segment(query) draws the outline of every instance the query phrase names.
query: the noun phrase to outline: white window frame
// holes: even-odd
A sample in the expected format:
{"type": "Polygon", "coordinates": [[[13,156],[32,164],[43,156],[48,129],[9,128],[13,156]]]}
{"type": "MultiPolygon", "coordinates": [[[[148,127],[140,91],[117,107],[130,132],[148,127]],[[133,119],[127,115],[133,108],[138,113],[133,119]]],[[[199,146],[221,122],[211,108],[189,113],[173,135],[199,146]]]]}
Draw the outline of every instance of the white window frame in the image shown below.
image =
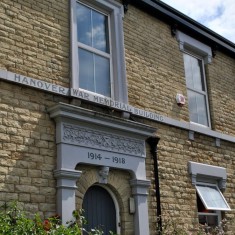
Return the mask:
{"type": "Polygon", "coordinates": [[[197,59],[198,60],[200,60],[202,64],[202,79],[204,84],[205,90],[206,91],[195,89],[187,85],[187,81],[186,83],[187,91],[189,90],[202,95],[205,97],[206,104],[206,108],[207,116],[208,126],[206,126],[196,122],[194,122],[190,120],[190,122],[200,126],[211,128],[211,121],[209,109],[209,103],[208,98],[207,85],[205,71],[205,66],[203,58],[197,55],[193,54],[186,50],[185,49],[184,53],[197,59]]]}
{"type": "MultiPolygon", "coordinates": [[[[199,220],[199,216],[213,216],[217,217],[217,221],[218,223],[214,226],[218,226],[222,220],[221,211],[229,211],[220,208],[216,208],[208,207],[203,197],[197,187],[197,185],[201,185],[212,186],[216,187],[221,196],[226,204],[229,208],[229,210],[231,210],[230,208],[218,187],[216,184],[212,184],[200,182],[199,182],[195,185],[196,191],[197,193],[199,198],[206,209],[210,211],[208,212],[199,212],[198,210],[198,218],[199,220]]],[[[208,228],[205,229],[210,229],[210,227],[208,224],[208,228]]]]}
{"type": "Polygon", "coordinates": [[[214,213],[212,212],[198,212],[199,217],[200,215],[203,216],[214,216],[218,218],[218,224],[221,220],[221,212],[219,211],[215,211],[214,213]]]}
{"type": "Polygon", "coordinates": [[[210,184],[201,182],[197,182],[196,186],[195,184],[196,190],[202,202],[206,209],[210,210],[221,211],[229,211],[231,210],[230,207],[227,202],[217,185],[218,184],[210,184]],[[203,196],[200,191],[198,187],[196,187],[201,185],[208,186],[212,186],[216,188],[218,193],[219,193],[221,198],[224,202],[227,207],[227,209],[225,208],[216,207],[212,207],[208,206],[206,201],[203,197],[203,196]]]}
{"type": "MultiPolygon", "coordinates": [[[[206,80],[205,71],[205,64],[211,63],[212,61],[212,51],[210,47],[203,43],[187,35],[180,31],[177,31],[177,32],[176,36],[179,43],[179,48],[182,52],[190,55],[198,59],[202,60],[203,64],[202,69],[203,67],[203,72],[206,96],[207,115],[208,121],[208,126],[203,125],[195,122],[189,121],[193,124],[204,127],[209,128],[211,128],[211,122],[209,106],[206,80]]],[[[189,89],[188,86],[187,89],[189,89]]],[[[190,89],[190,90],[194,91],[191,89],[190,89]]]]}
{"type": "MultiPolygon", "coordinates": [[[[97,6],[95,9],[95,6],[86,4],[86,1],[78,0],[75,2],[78,3],[79,3],[93,10],[98,12],[103,15],[107,17],[108,21],[108,41],[107,43],[109,48],[109,52],[105,52],[97,49],[93,47],[77,41],[77,47],[83,49],[87,51],[105,58],[109,60],[110,76],[110,80],[111,98],[113,98],[114,91],[113,78],[113,71],[112,52],[111,40],[111,35],[110,28],[111,30],[110,23],[110,17],[109,13],[104,10],[100,9],[97,6]]],[[[77,86],[79,86],[79,84],[78,79],[75,79],[75,84],[77,81],[77,86]]],[[[95,95],[97,93],[90,91],[88,91],[95,95]]],[[[82,90],[86,91],[85,89],[79,88],[82,90]]],[[[78,70],[79,68],[79,61],[78,63],[78,70]]],[[[95,88],[96,86],[96,79],[95,81],[95,88]]]]}
{"type": "Polygon", "coordinates": [[[204,64],[208,64],[212,62],[212,51],[210,47],[203,43],[187,35],[180,31],[177,31],[177,32],[176,36],[179,43],[179,48],[181,52],[189,51],[202,57],[204,61],[204,64]]]}
{"type": "Polygon", "coordinates": [[[231,209],[228,204],[226,200],[220,190],[225,190],[227,177],[226,168],[211,165],[205,164],[189,161],[188,164],[188,170],[192,180],[192,184],[195,185],[195,188],[199,198],[205,207],[206,209],[216,211],[213,213],[211,212],[207,213],[202,212],[198,212],[198,216],[200,215],[204,215],[211,216],[209,215],[218,216],[218,223],[220,223],[221,219],[221,211],[230,211],[231,209]],[[225,210],[220,208],[213,208],[207,207],[196,187],[198,185],[205,185],[212,186],[216,187],[221,196],[226,203],[229,209],[225,210]]]}
{"type": "MultiPolygon", "coordinates": [[[[216,225],[217,227],[220,223],[222,219],[221,212],[222,211],[215,211],[214,213],[210,212],[206,213],[207,212],[203,213],[205,212],[198,212],[198,218],[199,220],[199,216],[206,216],[210,217],[211,216],[217,217],[218,224],[216,225]]],[[[205,229],[210,229],[210,228],[209,224],[208,227],[205,229]]]]}
{"type": "MultiPolygon", "coordinates": [[[[110,60],[110,69],[111,73],[110,77],[111,87],[111,97],[107,97],[123,103],[128,103],[127,86],[124,50],[123,23],[122,19],[124,15],[123,5],[113,0],[70,0],[71,28],[71,78],[71,88],[79,89],[79,70],[78,47],[82,48],[87,49],[92,52],[92,49],[96,54],[96,49],[92,48],[81,43],[78,43],[77,34],[76,4],[79,2],[90,7],[91,8],[104,14],[108,15],[109,26],[110,60]]],[[[97,96],[105,97],[103,95],[95,93],[96,97],[97,96]]],[[[88,91],[86,90],[87,93],[92,93],[94,96],[94,92],[88,91]]],[[[106,53],[102,53],[102,57],[103,55],[107,56],[106,53]]],[[[97,54],[101,54],[100,50],[97,54]]]]}

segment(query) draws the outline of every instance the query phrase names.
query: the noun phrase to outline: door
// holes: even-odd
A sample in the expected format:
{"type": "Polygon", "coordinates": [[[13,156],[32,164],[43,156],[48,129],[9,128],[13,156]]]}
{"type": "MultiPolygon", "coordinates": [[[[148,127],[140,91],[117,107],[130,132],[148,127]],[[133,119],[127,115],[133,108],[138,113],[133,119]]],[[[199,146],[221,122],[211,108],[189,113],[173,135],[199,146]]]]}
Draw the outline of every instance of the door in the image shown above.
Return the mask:
{"type": "Polygon", "coordinates": [[[83,202],[83,209],[85,213],[85,220],[86,218],[88,224],[83,227],[88,231],[95,228],[100,229],[104,232],[104,235],[109,235],[109,231],[116,233],[117,228],[116,227],[116,211],[114,202],[110,194],[103,187],[97,186],[96,185],[90,187],[85,194],[83,202]]]}

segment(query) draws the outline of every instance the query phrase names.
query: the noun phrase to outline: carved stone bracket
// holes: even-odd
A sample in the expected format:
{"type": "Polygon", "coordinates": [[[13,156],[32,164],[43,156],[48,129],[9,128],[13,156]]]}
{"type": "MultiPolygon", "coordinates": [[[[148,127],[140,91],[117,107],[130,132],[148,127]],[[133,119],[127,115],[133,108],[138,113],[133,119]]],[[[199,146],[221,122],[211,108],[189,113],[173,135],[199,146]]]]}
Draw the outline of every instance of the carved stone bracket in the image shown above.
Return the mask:
{"type": "Polygon", "coordinates": [[[107,184],[108,180],[109,171],[109,167],[104,166],[100,168],[98,173],[99,177],[99,183],[103,184],[107,184]]]}
{"type": "Polygon", "coordinates": [[[57,188],[63,188],[72,189],[77,189],[76,182],[80,177],[82,173],[83,172],[79,171],[68,169],[56,169],[58,170],[54,170],[54,175],[57,180],[57,188]]]}
{"type": "Polygon", "coordinates": [[[178,26],[175,22],[174,24],[171,25],[171,34],[173,37],[177,35],[176,34],[178,26]]]}
{"type": "Polygon", "coordinates": [[[135,195],[142,195],[147,196],[148,194],[148,188],[150,187],[151,183],[149,180],[142,180],[132,179],[134,180],[130,180],[130,184],[132,188],[132,194],[135,195]]]}
{"type": "Polygon", "coordinates": [[[128,5],[130,4],[131,0],[123,0],[122,3],[123,1],[124,10],[125,14],[128,10],[128,5]]]}
{"type": "Polygon", "coordinates": [[[212,56],[215,57],[217,53],[218,49],[218,45],[216,44],[212,46],[212,56]]]}

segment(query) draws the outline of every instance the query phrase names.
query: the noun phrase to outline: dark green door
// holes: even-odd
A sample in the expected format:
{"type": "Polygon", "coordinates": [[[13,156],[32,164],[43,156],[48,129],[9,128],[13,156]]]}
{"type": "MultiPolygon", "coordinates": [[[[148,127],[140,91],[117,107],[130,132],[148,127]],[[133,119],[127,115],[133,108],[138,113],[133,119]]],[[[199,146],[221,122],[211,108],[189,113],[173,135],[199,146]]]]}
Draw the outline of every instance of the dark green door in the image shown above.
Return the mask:
{"type": "Polygon", "coordinates": [[[87,191],[85,194],[83,202],[83,209],[85,212],[85,217],[88,223],[88,224],[84,226],[87,231],[91,231],[90,230],[95,228],[100,229],[104,232],[104,235],[109,235],[109,231],[116,233],[116,211],[114,203],[112,198],[108,192],[103,188],[99,186],[91,186],[87,191]]]}

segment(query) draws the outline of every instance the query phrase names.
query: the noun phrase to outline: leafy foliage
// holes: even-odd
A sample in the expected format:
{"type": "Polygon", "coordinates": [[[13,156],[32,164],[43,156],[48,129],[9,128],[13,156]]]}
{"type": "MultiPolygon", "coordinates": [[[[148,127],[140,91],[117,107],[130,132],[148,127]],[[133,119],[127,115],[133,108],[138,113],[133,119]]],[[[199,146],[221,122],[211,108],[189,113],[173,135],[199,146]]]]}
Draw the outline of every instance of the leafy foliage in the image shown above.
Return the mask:
{"type": "Polygon", "coordinates": [[[233,220],[229,221],[225,219],[220,222],[218,226],[214,227],[211,227],[206,224],[205,225],[199,224],[193,230],[183,226],[182,225],[179,220],[175,219],[173,219],[169,216],[168,215],[168,219],[166,222],[165,220],[161,229],[158,228],[157,231],[158,231],[158,235],[225,235],[226,233],[226,228],[229,224],[233,224],[233,220]]]}
{"type": "MultiPolygon", "coordinates": [[[[23,211],[19,209],[18,203],[14,203],[8,208],[2,207],[0,211],[0,234],[3,235],[102,235],[103,231],[99,229],[91,229],[91,231],[87,231],[81,226],[87,223],[81,211],[74,211],[73,214],[74,220],[68,221],[66,226],[62,225],[58,214],[43,221],[37,213],[32,219],[27,216],[23,211]]],[[[224,235],[227,224],[233,221],[222,220],[218,227],[212,228],[206,225],[200,225],[192,231],[185,227],[182,227],[177,219],[172,219],[169,215],[169,219],[163,223],[162,230],[158,230],[158,235],[224,235]]],[[[110,235],[115,235],[114,233],[110,231],[110,235]]]]}
{"type": "MultiPolygon", "coordinates": [[[[16,203],[13,203],[9,208],[3,207],[0,212],[0,234],[3,235],[83,235],[101,235],[104,233],[98,229],[93,229],[90,231],[86,231],[83,227],[82,229],[82,224],[86,224],[85,218],[81,215],[83,214],[76,211],[73,213],[74,219],[73,221],[69,221],[66,226],[62,225],[60,219],[58,215],[56,215],[45,220],[42,220],[38,214],[35,215],[33,219],[28,218],[24,212],[20,210],[16,203]]],[[[111,235],[115,235],[111,232],[110,233],[111,235]]]]}

